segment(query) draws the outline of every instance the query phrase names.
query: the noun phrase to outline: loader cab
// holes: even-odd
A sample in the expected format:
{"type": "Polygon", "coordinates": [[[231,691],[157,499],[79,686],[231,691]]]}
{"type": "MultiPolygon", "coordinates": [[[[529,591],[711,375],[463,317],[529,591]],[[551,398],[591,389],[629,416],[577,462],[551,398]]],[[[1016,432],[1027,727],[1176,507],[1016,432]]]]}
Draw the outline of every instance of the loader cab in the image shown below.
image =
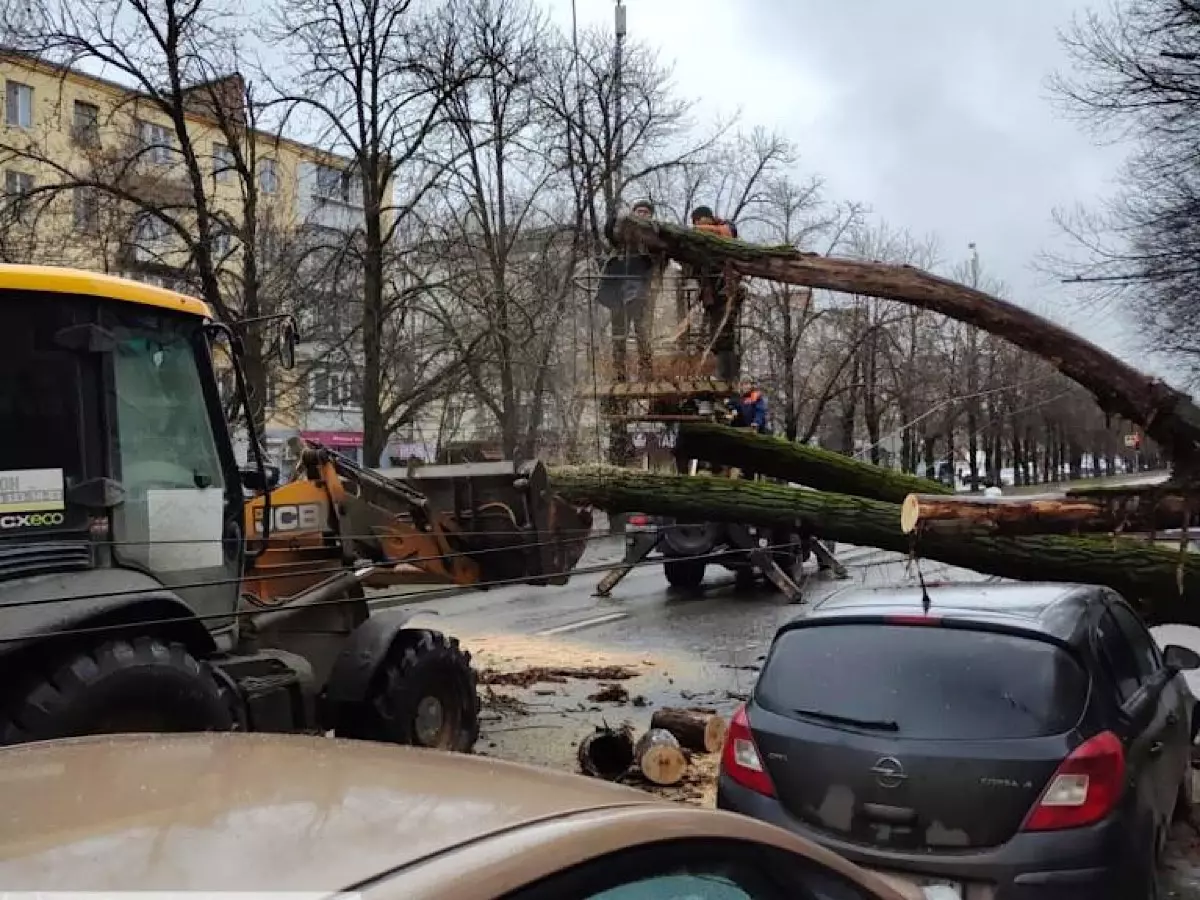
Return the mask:
{"type": "Polygon", "coordinates": [[[142,574],[175,594],[216,629],[235,608],[243,562],[242,485],[214,374],[209,309],[198,300],[136,282],[66,269],[0,265],[0,309],[5,314],[0,336],[0,513],[0,596],[11,582],[53,574],[103,583],[113,569],[142,574]]]}

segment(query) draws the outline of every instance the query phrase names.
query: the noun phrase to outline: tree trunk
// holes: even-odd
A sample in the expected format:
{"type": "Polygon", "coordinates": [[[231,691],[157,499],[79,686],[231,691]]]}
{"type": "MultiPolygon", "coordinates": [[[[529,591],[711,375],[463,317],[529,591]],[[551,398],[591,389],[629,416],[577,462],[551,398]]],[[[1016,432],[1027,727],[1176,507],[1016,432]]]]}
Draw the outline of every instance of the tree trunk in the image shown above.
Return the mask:
{"type": "Polygon", "coordinates": [[[1144,426],[1146,433],[1168,452],[1176,464],[1185,467],[1200,455],[1200,408],[1184,393],[1138,371],[1096,345],[1026,309],[983,292],[910,266],[825,257],[786,246],[763,247],[735,240],[727,240],[663,222],[622,217],[613,232],[618,245],[643,245],[652,252],[664,252],[678,261],[699,264],[724,263],[739,273],[775,281],[897,301],[945,315],[1003,338],[1044,359],[1092,393],[1102,409],[1144,426]]]}
{"type": "Polygon", "coordinates": [[[936,451],[936,436],[931,433],[926,433],[923,443],[925,462],[925,475],[926,479],[932,481],[937,479],[937,466],[935,457],[936,451]]]}
{"type": "Polygon", "coordinates": [[[602,727],[589,734],[580,742],[577,754],[580,769],[583,774],[614,781],[628,770],[634,759],[634,748],[631,730],[627,727],[616,729],[602,727]]]}
{"type": "MultiPolygon", "coordinates": [[[[711,476],[681,476],[594,467],[553,471],[553,488],[568,502],[599,507],[611,513],[631,511],[689,519],[783,526],[807,531],[817,538],[905,553],[910,553],[912,538],[900,530],[900,505],[863,498],[711,476]]],[[[1143,614],[1152,623],[1172,621],[1200,625],[1200,557],[1130,539],[1082,536],[975,537],[968,541],[957,535],[925,534],[915,543],[919,556],[980,572],[1019,580],[1092,583],[1110,586],[1141,606],[1143,614]]]]}
{"type": "Polygon", "coordinates": [[[756,433],[751,430],[706,423],[686,423],[680,427],[676,444],[676,457],[682,460],[700,459],[712,463],[741,469],[823,490],[899,503],[910,493],[935,494],[951,494],[952,490],[939,483],[852,459],[835,452],[756,433]]]}
{"type": "Polygon", "coordinates": [[[676,785],[682,780],[687,768],[687,760],[677,740],[671,732],[664,729],[651,729],[640,738],[634,749],[634,756],[637,767],[645,778],[656,785],[676,785]]]}
{"type": "Polygon", "coordinates": [[[923,535],[932,533],[974,536],[984,534],[1050,534],[1154,531],[1184,527],[1193,517],[1187,497],[1169,494],[1152,499],[1144,492],[1114,490],[1025,497],[952,497],[912,494],[903,501],[901,512],[901,529],[905,534],[917,531],[923,535]]]}
{"type": "Polygon", "coordinates": [[[722,748],[726,731],[726,723],[722,717],[711,712],[687,709],[665,707],[654,712],[651,719],[651,729],[664,729],[674,735],[682,747],[698,752],[709,753],[718,753],[722,748]]]}

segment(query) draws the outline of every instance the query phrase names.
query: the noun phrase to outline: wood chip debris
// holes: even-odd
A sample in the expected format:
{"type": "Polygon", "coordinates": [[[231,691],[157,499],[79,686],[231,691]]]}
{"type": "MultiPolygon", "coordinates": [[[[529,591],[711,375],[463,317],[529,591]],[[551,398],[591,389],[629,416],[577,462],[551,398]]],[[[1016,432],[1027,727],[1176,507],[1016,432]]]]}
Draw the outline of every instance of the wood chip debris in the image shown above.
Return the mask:
{"type": "Polygon", "coordinates": [[[628,692],[622,685],[612,683],[602,685],[600,690],[588,696],[588,700],[594,702],[607,702],[624,703],[629,701],[630,697],[628,692]]]}
{"type": "Polygon", "coordinates": [[[511,672],[503,672],[493,669],[485,669],[478,673],[479,684],[527,687],[537,683],[565,683],[570,679],[606,681],[621,681],[637,677],[642,673],[628,666],[610,665],[608,666],[560,667],[534,666],[511,672]]]}

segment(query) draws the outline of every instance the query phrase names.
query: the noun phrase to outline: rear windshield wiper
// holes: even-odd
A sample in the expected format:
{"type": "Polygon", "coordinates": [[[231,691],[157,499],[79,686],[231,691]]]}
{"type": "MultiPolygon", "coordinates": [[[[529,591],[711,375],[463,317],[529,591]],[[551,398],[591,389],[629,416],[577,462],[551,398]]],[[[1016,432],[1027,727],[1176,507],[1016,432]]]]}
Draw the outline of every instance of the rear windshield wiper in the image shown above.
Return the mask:
{"type": "Polygon", "coordinates": [[[817,719],[836,724],[840,724],[852,727],[875,730],[898,732],[900,727],[896,721],[888,720],[868,720],[845,717],[817,710],[799,709],[793,709],[794,714],[804,717],[817,719]]]}

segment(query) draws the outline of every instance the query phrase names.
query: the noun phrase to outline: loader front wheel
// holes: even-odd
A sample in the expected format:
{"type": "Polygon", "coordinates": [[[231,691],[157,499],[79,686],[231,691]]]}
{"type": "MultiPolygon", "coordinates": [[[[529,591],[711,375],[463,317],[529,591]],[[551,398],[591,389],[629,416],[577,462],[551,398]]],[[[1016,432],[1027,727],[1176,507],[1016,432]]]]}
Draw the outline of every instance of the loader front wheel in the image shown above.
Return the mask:
{"type": "Polygon", "coordinates": [[[341,736],[460,752],[471,752],[479,736],[479,704],[476,673],[471,665],[470,654],[461,649],[458,640],[435,631],[413,629],[401,631],[388,659],[377,674],[366,703],[346,716],[338,732],[341,736]]]}
{"type": "Polygon", "coordinates": [[[14,698],[0,723],[0,745],[85,735],[142,732],[228,731],[233,727],[233,716],[215,680],[182,644],[146,636],[127,640],[112,640],[77,654],[54,667],[48,676],[31,676],[23,691],[14,698]]]}

